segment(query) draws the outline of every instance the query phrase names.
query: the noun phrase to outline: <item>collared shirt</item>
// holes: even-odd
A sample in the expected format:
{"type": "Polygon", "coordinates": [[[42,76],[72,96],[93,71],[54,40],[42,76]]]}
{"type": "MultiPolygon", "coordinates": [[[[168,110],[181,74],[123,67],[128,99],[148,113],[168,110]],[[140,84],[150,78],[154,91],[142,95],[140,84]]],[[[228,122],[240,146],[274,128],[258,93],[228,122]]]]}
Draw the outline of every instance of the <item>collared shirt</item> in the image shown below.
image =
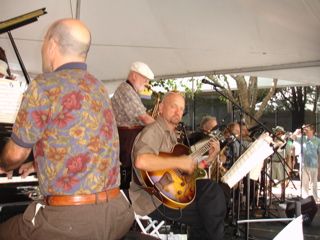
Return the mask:
{"type": "MultiPolygon", "coordinates": [[[[320,160],[318,160],[320,152],[320,140],[318,137],[314,136],[311,138],[306,137],[308,136],[303,136],[303,151],[302,158],[303,166],[311,168],[318,168],[319,163],[317,162],[320,160]]],[[[301,137],[297,139],[297,142],[301,143],[301,137]]]]}
{"type": "Polygon", "coordinates": [[[144,126],[143,122],[138,119],[138,116],[142,115],[146,113],[146,109],[143,104],[139,95],[135,90],[132,85],[130,85],[127,81],[121,83],[115,92],[111,100],[113,110],[115,115],[116,121],[118,126],[127,127],[140,126],[144,126]]]}
{"type": "MultiPolygon", "coordinates": [[[[164,119],[159,115],[154,123],[149,124],[140,132],[135,141],[132,154],[133,154],[133,161],[139,155],[149,153],[157,155],[161,152],[171,152],[173,148],[177,142],[176,134],[168,128],[166,123],[164,119]]],[[[130,196],[135,212],[141,215],[145,215],[150,213],[157,208],[161,203],[156,197],[152,196],[144,190],[141,189],[141,187],[132,181],[130,187],[130,196]]],[[[139,177],[139,171],[134,168],[135,172],[138,173],[138,179],[139,177]]]]}
{"type": "Polygon", "coordinates": [[[29,148],[33,147],[34,158],[36,163],[40,189],[43,195],[68,195],[94,193],[119,186],[119,140],[115,121],[107,92],[103,83],[86,71],[86,63],[69,63],[60,67],[53,72],[39,75],[32,81],[24,95],[18,115],[13,129],[12,140],[20,146],[29,148]]]}

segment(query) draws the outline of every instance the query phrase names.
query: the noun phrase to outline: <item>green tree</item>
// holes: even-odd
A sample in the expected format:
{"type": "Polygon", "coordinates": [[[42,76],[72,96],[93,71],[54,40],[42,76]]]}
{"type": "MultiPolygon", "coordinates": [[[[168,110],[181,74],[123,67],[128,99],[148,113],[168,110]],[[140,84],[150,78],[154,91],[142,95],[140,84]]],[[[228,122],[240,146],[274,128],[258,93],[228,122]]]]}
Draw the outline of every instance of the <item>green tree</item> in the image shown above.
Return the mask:
{"type": "Polygon", "coordinates": [[[298,87],[289,87],[278,89],[278,91],[272,99],[272,102],[274,102],[278,109],[287,110],[291,112],[292,118],[292,128],[295,129],[301,126],[305,122],[305,118],[306,108],[307,104],[313,108],[311,109],[312,115],[312,119],[316,119],[317,101],[318,103],[320,92],[320,86],[306,86],[302,87],[300,86],[298,87]]]}
{"type": "MultiPolygon", "coordinates": [[[[213,75],[209,76],[206,76],[214,82],[219,84],[225,86],[223,92],[227,97],[233,101],[238,103],[243,108],[245,112],[250,113],[255,119],[259,120],[263,114],[270,100],[276,91],[277,85],[277,79],[273,79],[273,85],[267,91],[262,89],[258,89],[258,77],[250,76],[248,80],[245,79],[245,76],[239,75],[230,75],[235,81],[237,86],[237,90],[233,90],[230,85],[228,77],[225,75],[213,75]],[[258,102],[262,102],[261,103],[258,109],[256,107],[258,102]]],[[[245,120],[249,128],[257,123],[254,120],[249,116],[245,114],[245,120]]]]}

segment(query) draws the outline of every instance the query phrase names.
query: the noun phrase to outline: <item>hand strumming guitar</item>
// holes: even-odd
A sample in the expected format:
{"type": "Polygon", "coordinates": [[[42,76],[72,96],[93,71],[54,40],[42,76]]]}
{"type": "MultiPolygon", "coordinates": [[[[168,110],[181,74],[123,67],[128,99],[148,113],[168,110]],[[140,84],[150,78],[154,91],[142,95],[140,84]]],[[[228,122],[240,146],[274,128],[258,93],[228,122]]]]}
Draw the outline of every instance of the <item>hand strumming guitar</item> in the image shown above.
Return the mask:
{"type": "Polygon", "coordinates": [[[181,155],[183,156],[178,157],[180,161],[178,162],[180,162],[178,168],[184,172],[189,173],[187,174],[191,174],[193,173],[195,169],[197,164],[191,157],[186,155],[181,155]]]}

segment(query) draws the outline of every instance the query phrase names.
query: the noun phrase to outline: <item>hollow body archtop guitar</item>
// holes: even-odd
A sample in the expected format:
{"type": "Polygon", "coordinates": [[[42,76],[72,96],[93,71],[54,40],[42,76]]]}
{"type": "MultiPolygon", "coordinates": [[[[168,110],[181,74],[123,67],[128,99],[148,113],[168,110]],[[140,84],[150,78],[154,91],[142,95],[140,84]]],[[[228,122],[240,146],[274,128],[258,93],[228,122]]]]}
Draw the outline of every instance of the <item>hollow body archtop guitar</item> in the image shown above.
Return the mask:
{"type": "MultiPolygon", "coordinates": [[[[168,169],[156,171],[144,171],[140,170],[139,172],[143,182],[141,184],[148,189],[152,189],[151,193],[155,195],[164,205],[170,208],[177,209],[183,208],[190,204],[195,198],[196,185],[195,183],[197,179],[204,178],[206,174],[205,170],[197,168],[193,174],[189,174],[185,173],[178,169],[168,169]]],[[[170,153],[159,152],[159,155],[165,158],[174,156],[189,155],[195,162],[200,157],[206,153],[211,147],[211,140],[207,140],[209,141],[196,151],[190,154],[189,148],[181,144],[177,144],[170,153]]]]}

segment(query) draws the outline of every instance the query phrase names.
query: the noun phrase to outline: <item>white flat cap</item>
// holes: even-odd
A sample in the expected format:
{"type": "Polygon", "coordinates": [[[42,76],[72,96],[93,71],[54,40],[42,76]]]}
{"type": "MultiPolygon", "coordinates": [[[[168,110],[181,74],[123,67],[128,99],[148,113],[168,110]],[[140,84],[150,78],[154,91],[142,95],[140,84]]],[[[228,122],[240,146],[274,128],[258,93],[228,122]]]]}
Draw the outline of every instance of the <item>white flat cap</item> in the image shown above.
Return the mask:
{"type": "Polygon", "coordinates": [[[7,70],[8,68],[8,66],[6,62],[0,59],[0,74],[5,75],[3,76],[8,76],[7,70]]]}
{"type": "Polygon", "coordinates": [[[132,63],[130,70],[138,73],[151,80],[155,79],[154,78],[154,74],[150,68],[145,63],[137,61],[137,62],[132,63]]]}

